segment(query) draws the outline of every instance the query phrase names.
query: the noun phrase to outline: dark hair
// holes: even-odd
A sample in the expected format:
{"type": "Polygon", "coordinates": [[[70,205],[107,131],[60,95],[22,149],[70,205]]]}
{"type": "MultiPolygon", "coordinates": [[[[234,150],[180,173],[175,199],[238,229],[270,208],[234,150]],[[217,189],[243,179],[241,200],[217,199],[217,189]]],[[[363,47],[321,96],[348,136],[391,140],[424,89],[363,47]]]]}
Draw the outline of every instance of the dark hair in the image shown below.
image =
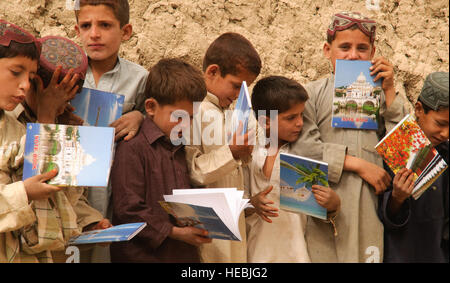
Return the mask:
{"type": "Polygon", "coordinates": [[[23,56],[31,59],[32,60],[39,60],[39,54],[37,49],[35,43],[19,43],[12,40],[9,46],[8,47],[0,45],[0,58],[13,58],[19,56],[23,56]]]}
{"type": "Polygon", "coordinates": [[[299,103],[306,102],[309,97],[304,87],[294,80],[279,76],[270,76],[262,79],[257,82],[253,89],[252,96],[252,106],[257,118],[259,110],[266,111],[265,115],[269,115],[270,110],[277,110],[280,114],[290,109],[294,103],[299,103]]]}
{"type": "Polygon", "coordinates": [[[238,75],[242,68],[257,76],[260,72],[261,68],[261,60],[258,53],[250,42],[240,34],[228,32],[221,35],[215,40],[212,43],[207,50],[203,62],[203,71],[206,71],[207,67],[213,64],[217,64],[220,68],[221,76],[224,77],[228,74],[234,75],[238,75]]]}
{"type": "Polygon", "coordinates": [[[145,92],[146,98],[153,98],[161,105],[173,104],[182,100],[188,100],[194,102],[203,100],[207,92],[205,83],[201,71],[189,64],[179,59],[172,58],[174,59],[161,59],[156,65],[151,68],[147,79],[145,92]]]}
{"type": "MultiPolygon", "coordinates": [[[[90,5],[95,6],[100,5],[104,5],[112,9],[113,12],[116,18],[120,23],[121,28],[125,25],[129,23],[130,14],[129,10],[129,5],[128,0],[80,0],[80,9],[84,6],[90,5]]],[[[78,16],[80,11],[76,9],[75,13],[77,21],[78,23],[78,16]]]]}

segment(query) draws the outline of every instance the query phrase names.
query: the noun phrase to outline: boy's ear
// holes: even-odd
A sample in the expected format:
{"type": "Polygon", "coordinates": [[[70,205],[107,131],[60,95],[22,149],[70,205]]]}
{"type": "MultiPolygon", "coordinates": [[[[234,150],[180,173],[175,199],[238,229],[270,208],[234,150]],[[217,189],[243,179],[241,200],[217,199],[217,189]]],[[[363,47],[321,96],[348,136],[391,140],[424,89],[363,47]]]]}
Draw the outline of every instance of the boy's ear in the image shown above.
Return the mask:
{"type": "Polygon", "coordinates": [[[132,34],[133,31],[132,26],[131,24],[127,24],[125,25],[121,28],[122,30],[122,40],[125,41],[129,40],[131,38],[132,34]]]}
{"type": "Polygon", "coordinates": [[[418,118],[422,117],[425,113],[422,103],[419,101],[418,100],[415,104],[414,108],[415,112],[415,116],[418,118]]]}
{"type": "Polygon", "coordinates": [[[219,76],[221,75],[220,68],[217,64],[210,64],[206,69],[204,75],[205,75],[205,79],[213,79],[219,75],[219,76]]]}
{"type": "Polygon", "coordinates": [[[376,47],[375,47],[374,43],[371,44],[372,48],[371,55],[371,59],[373,59],[376,51],[376,47]]]}
{"type": "Polygon", "coordinates": [[[153,117],[155,116],[156,110],[159,105],[157,101],[153,98],[150,98],[145,100],[145,109],[148,115],[148,116],[153,117]]]}
{"type": "Polygon", "coordinates": [[[77,23],[74,28],[75,28],[75,30],[78,38],[79,36],[80,38],[80,30],[78,24],[79,23],[77,23]]]}
{"type": "Polygon", "coordinates": [[[331,57],[331,45],[327,42],[326,41],[323,47],[323,50],[324,56],[328,59],[332,58],[331,57]]]}

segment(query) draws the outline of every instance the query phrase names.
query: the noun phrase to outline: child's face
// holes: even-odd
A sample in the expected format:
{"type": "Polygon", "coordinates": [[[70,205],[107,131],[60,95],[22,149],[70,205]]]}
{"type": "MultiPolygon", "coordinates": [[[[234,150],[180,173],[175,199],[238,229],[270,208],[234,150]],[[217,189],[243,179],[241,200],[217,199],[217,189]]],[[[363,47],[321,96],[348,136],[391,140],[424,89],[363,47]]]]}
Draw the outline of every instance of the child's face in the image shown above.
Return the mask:
{"type": "Polygon", "coordinates": [[[25,100],[26,95],[30,89],[31,85],[31,81],[35,78],[37,70],[37,61],[23,56],[18,56],[13,58],[4,58],[0,59],[0,109],[11,111],[20,103],[25,100]]]}
{"type": "Polygon", "coordinates": [[[369,61],[373,58],[375,51],[375,46],[370,42],[370,38],[359,29],[349,29],[345,30],[336,32],[335,38],[331,44],[325,43],[323,50],[325,57],[329,59],[333,66],[333,73],[335,72],[336,59],[347,60],[362,60],[369,61]]]}
{"type": "Polygon", "coordinates": [[[296,103],[292,105],[292,107],[288,110],[278,114],[277,118],[278,120],[278,140],[280,145],[281,145],[287,142],[290,143],[295,142],[299,138],[303,125],[303,114],[305,107],[305,102],[299,102],[301,103],[296,103]]]}
{"type": "Polygon", "coordinates": [[[111,8],[104,5],[85,5],[87,6],[82,6],[78,14],[78,23],[75,27],[77,33],[89,58],[95,61],[105,61],[109,59],[116,59],[122,41],[130,39],[132,29],[130,24],[124,25],[121,29],[119,20],[115,16],[111,8]]]}
{"type": "Polygon", "coordinates": [[[415,114],[418,120],[418,123],[421,128],[434,147],[444,142],[449,139],[449,108],[443,109],[436,111],[431,110],[426,113],[423,109],[422,105],[419,101],[415,106],[415,114]]]}
{"type": "Polygon", "coordinates": [[[210,65],[207,69],[205,73],[205,81],[208,91],[218,97],[219,101],[219,105],[224,108],[228,107],[235,100],[238,98],[241,86],[243,81],[246,81],[248,87],[253,83],[257,76],[246,70],[239,67],[239,71],[238,75],[227,74],[225,77],[221,77],[220,68],[216,65],[210,65]]]}
{"type": "Polygon", "coordinates": [[[182,137],[182,130],[189,131],[190,129],[191,122],[193,118],[193,102],[188,100],[179,101],[173,104],[164,105],[160,105],[155,99],[151,98],[146,100],[145,104],[147,113],[153,120],[155,124],[159,127],[166,136],[170,139],[173,128],[178,125],[178,133],[176,133],[175,139],[182,137]],[[171,118],[172,114],[174,117],[171,118]]]}

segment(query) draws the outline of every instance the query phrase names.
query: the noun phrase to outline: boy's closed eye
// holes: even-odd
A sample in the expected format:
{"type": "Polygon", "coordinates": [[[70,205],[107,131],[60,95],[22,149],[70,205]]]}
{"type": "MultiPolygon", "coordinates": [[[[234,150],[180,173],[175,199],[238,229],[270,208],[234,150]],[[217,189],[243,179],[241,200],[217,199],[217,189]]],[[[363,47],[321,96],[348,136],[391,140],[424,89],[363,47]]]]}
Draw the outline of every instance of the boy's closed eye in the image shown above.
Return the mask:
{"type": "Polygon", "coordinates": [[[11,70],[9,71],[13,74],[12,75],[17,77],[20,76],[21,72],[22,71],[11,70]]]}
{"type": "Polygon", "coordinates": [[[237,90],[241,88],[241,84],[234,84],[232,85],[235,90],[237,90]]]}

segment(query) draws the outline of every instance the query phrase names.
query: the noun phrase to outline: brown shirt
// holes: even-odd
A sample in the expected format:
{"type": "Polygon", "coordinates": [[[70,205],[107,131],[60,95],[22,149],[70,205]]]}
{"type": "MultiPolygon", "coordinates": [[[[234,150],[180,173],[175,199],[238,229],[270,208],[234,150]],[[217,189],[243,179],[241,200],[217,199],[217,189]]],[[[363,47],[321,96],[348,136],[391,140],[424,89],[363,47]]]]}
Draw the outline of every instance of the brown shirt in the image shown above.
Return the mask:
{"type": "Polygon", "coordinates": [[[111,262],[199,262],[197,248],[186,243],[172,239],[168,237],[173,226],[167,213],[163,210],[158,201],[163,199],[163,194],[172,194],[172,189],[190,188],[189,177],[185,156],[184,146],[174,146],[148,116],[144,121],[137,136],[129,141],[122,141],[118,143],[112,168],[111,175],[113,210],[113,225],[135,222],[146,222],[147,226],[134,238],[127,242],[116,243],[111,245],[111,262]]]}

